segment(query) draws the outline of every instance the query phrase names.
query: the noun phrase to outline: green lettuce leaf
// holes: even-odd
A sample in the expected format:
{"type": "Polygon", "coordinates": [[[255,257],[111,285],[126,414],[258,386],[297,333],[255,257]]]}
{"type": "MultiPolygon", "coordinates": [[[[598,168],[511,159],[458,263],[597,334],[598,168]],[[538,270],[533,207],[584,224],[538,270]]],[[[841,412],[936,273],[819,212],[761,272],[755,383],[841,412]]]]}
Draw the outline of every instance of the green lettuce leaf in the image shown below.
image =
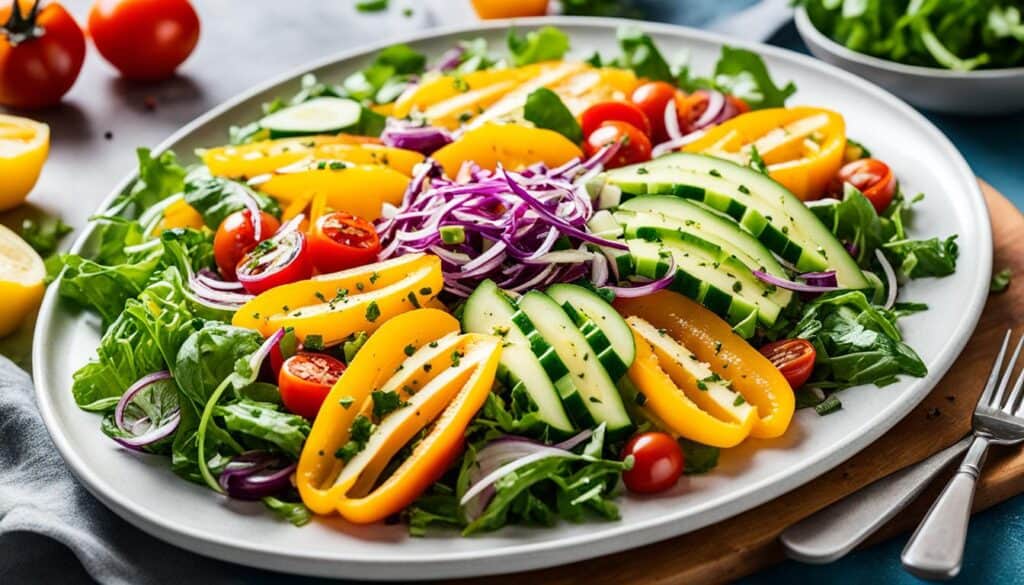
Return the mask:
{"type": "Polygon", "coordinates": [[[617,62],[618,66],[628,69],[632,69],[638,77],[656,81],[676,81],[671,68],[655,44],[652,38],[635,27],[629,26],[623,26],[618,29],[618,38],[622,53],[617,62]]]}
{"type": "Polygon", "coordinates": [[[242,399],[236,402],[216,407],[215,415],[224,418],[224,428],[230,433],[246,435],[274,445],[293,458],[298,458],[310,429],[308,421],[300,416],[280,411],[277,404],[242,399]]]}
{"type": "Polygon", "coordinates": [[[743,99],[753,109],[784,107],[786,100],[796,92],[796,86],[791,82],[780,88],[773,81],[762,58],[749,50],[723,46],[721,56],[716,65],[713,78],[715,86],[722,91],[743,99]]]}
{"type": "Polygon", "coordinates": [[[553,26],[546,26],[519,36],[514,29],[510,29],[506,38],[512,62],[516,66],[522,66],[547,61],[561,60],[570,48],[570,41],[568,35],[553,26]]]}
{"type": "Polygon", "coordinates": [[[198,167],[188,174],[185,184],[185,201],[200,213],[207,227],[214,231],[228,215],[246,208],[246,199],[255,197],[261,209],[280,219],[281,209],[276,200],[256,192],[240,182],[211,176],[207,167],[198,167]]]}
{"type": "Polygon", "coordinates": [[[582,130],[575,117],[565,105],[558,94],[547,88],[539,88],[528,95],[525,105],[524,112],[525,119],[539,128],[552,130],[561,134],[574,143],[579,144],[583,139],[582,130]]]}

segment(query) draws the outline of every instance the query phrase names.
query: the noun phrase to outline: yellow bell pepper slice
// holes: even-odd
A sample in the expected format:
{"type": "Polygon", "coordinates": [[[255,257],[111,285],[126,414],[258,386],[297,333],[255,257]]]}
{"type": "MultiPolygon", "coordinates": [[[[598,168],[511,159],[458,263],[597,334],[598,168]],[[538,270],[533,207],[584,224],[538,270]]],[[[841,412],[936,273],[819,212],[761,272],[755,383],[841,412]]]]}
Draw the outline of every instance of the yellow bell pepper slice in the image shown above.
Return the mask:
{"type": "Polygon", "coordinates": [[[275,174],[267,180],[256,185],[257,189],[282,201],[287,204],[310,193],[320,193],[326,196],[327,207],[339,211],[345,211],[369,221],[379,219],[384,202],[398,206],[410,181],[409,177],[388,167],[367,165],[349,166],[341,165],[336,169],[329,168],[330,162],[311,158],[300,164],[301,168],[288,168],[288,172],[275,174]],[[318,168],[319,162],[325,162],[325,168],[318,168]]]}
{"type": "Polygon", "coordinates": [[[747,164],[755,148],[766,164],[771,177],[780,183],[802,200],[810,200],[820,198],[841,167],[846,146],[845,122],[841,115],[826,109],[807,107],[765,109],[744,114],[711,129],[701,138],[683,149],[690,152],[701,152],[747,164]]]}
{"type": "Polygon", "coordinates": [[[645,329],[652,326],[644,322],[645,328],[637,317],[629,317],[627,321],[631,326],[637,350],[636,357],[627,374],[630,381],[644,397],[644,404],[638,407],[646,418],[657,421],[659,425],[676,435],[708,445],[724,448],[736,446],[747,437],[757,418],[753,409],[748,408],[743,419],[723,420],[701,408],[690,396],[695,392],[701,392],[692,376],[674,377],[665,371],[665,366],[674,363],[658,355],[645,329]]]}
{"type": "Polygon", "coordinates": [[[475,334],[457,335],[459,325],[451,315],[433,309],[421,309],[396,317],[372,336],[329,394],[313,426],[299,462],[296,478],[302,500],[316,513],[327,514],[336,511],[349,521],[362,524],[379,521],[405,508],[442,475],[460,451],[465,430],[491,390],[500,354],[500,340],[492,336],[475,334]],[[382,417],[360,451],[346,461],[336,454],[349,441],[352,424],[361,416],[373,420],[371,390],[398,393],[407,404],[382,417]],[[375,489],[390,460],[426,426],[433,425],[433,430],[417,443],[410,456],[375,489]]]}
{"type": "Polygon", "coordinates": [[[334,456],[334,452],[349,440],[349,428],[358,415],[365,414],[371,391],[382,386],[406,359],[404,348],[409,345],[417,348],[451,334],[458,334],[460,327],[458,321],[447,313],[433,309],[421,309],[396,316],[370,337],[328,395],[319,412],[301,454],[296,475],[296,483],[304,502],[316,513],[325,514],[333,512],[343,491],[333,487],[345,463],[334,456]],[[343,398],[349,405],[348,409],[341,403],[343,398]]]}
{"type": "Polygon", "coordinates": [[[0,225],[0,299],[3,299],[3,310],[0,310],[0,338],[15,331],[21,323],[39,304],[43,296],[46,271],[43,261],[35,250],[30,247],[22,238],[5,226],[0,225]]]}
{"type": "Polygon", "coordinates": [[[347,135],[320,135],[314,136],[298,137],[260,141],[242,145],[230,145],[207,149],[201,155],[203,162],[214,176],[242,179],[251,178],[272,172],[278,169],[299,161],[311,155],[317,147],[327,144],[361,142],[366,139],[359,137],[351,137],[347,135]]]}
{"type": "Polygon", "coordinates": [[[412,254],[389,260],[333,273],[318,275],[310,279],[273,288],[259,295],[241,307],[233,316],[232,325],[258,330],[266,337],[278,329],[292,327],[300,341],[311,335],[319,335],[325,345],[338,344],[357,332],[372,332],[394,316],[420,307],[436,297],[444,286],[440,259],[434,255],[412,254]]]}
{"type": "Polygon", "coordinates": [[[0,115],[0,180],[0,211],[8,210],[22,203],[35,185],[48,155],[50,133],[48,125],[25,118],[7,115],[0,115]]]}
{"type": "Polygon", "coordinates": [[[434,125],[440,122],[438,118],[445,117],[455,118],[457,127],[459,116],[464,113],[475,115],[523,81],[537,76],[540,71],[550,64],[535,64],[523,67],[504,69],[492,69],[473,72],[457,77],[450,75],[437,76],[423,81],[413,89],[401,95],[395,103],[392,115],[399,118],[405,118],[415,113],[425,118],[434,125]],[[469,94],[470,98],[460,97],[469,94]]]}
{"type": "Polygon", "coordinates": [[[422,154],[414,151],[398,148],[375,144],[360,144],[330,143],[318,146],[313,152],[313,156],[318,159],[339,160],[358,165],[376,165],[388,167],[407,176],[412,176],[413,168],[425,158],[422,154]]]}
{"type": "Polygon", "coordinates": [[[154,231],[154,236],[165,230],[179,228],[186,228],[201,229],[205,224],[201,214],[181,198],[173,203],[164,210],[162,219],[154,231]]]}
{"type": "Polygon", "coordinates": [[[785,378],[762,354],[733,332],[730,325],[702,306],[683,296],[670,291],[660,291],[654,294],[634,299],[619,298],[615,302],[615,308],[625,316],[636,316],[652,324],[692,352],[697,359],[708,364],[712,371],[720,377],[731,382],[731,387],[757,409],[758,418],[750,433],[754,438],[775,438],[785,433],[792,419],[795,407],[794,393],[785,378]]]}
{"type": "Polygon", "coordinates": [[[558,166],[583,155],[579,147],[557,132],[517,125],[487,124],[464,133],[461,138],[435,152],[433,157],[444,169],[448,176],[455,177],[464,161],[472,161],[485,169],[494,170],[499,163],[510,170],[517,170],[538,162],[543,162],[551,166],[558,166]]]}

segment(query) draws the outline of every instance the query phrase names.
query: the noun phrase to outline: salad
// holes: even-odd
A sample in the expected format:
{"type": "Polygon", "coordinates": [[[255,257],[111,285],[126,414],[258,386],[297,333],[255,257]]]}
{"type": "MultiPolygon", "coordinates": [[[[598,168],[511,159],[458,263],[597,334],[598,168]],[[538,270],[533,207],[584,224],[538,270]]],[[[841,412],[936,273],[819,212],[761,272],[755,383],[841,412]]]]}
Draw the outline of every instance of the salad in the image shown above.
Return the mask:
{"type": "Polygon", "coordinates": [[[231,499],[256,500],[298,526],[317,514],[336,514],[353,523],[404,522],[414,536],[445,528],[470,535],[516,524],[551,526],[562,520],[615,519],[622,494],[676,490],[680,475],[713,472],[722,449],[787,433],[796,408],[814,408],[821,416],[841,410],[840,389],[926,375],[926,365],[902,339],[898,319],[928,307],[896,299],[905,279],[946,276],[956,270],[956,236],[913,239],[904,226],[922,197],[901,191],[895,172],[849,136],[842,115],[819,106],[786,106],[796,87],[774,82],[758,54],[725,46],[712,73],[701,77],[685,63],[671,64],[648,36],[633,28],[619,31],[620,55],[571,59],[567,34],[548,27],[508,36],[508,51],[500,55],[480,39],[464,41],[433,61],[404,44],[385,49],[366,67],[336,84],[306,76],[297,95],[265,104],[262,118],[229,131],[229,144],[200,150],[195,164],[183,167],[174,154],[139,150],[139,176],[100,217],[88,254],[56,256],[49,264],[63,298],[98,315],[103,333],[95,358],[75,372],[72,390],[78,406],[101,416],[100,430],[123,448],[165,459],[175,474],[231,499]]]}
{"type": "Polygon", "coordinates": [[[1024,23],[1021,18],[1021,11],[1024,7],[1019,1],[995,0],[908,0],[890,1],[797,0],[806,8],[808,16],[816,28],[837,42],[855,51],[906,64],[959,71],[1019,67],[1024,65],[1024,23]]]}

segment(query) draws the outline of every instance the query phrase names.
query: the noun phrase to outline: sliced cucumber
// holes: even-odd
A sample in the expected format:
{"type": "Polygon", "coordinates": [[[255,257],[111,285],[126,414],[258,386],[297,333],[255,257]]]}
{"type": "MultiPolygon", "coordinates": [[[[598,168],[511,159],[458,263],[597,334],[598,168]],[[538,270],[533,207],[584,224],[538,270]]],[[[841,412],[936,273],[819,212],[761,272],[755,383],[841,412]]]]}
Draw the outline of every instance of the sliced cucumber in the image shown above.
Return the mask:
{"type": "MultiPolygon", "coordinates": [[[[544,291],[567,310],[578,327],[583,331],[584,322],[588,320],[592,322],[594,327],[599,329],[621,361],[624,369],[628,369],[635,358],[635,342],[631,331],[622,317],[608,302],[594,291],[578,285],[568,284],[554,284],[544,291]]],[[[619,374],[609,371],[615,380],[626,372],[619,374]]]]}
{"type": "Polygon", "coordinates": [[[268,115],[260,120],[259,125],[270,132],[270,138],[276,138],[320,134],[335,134],[358,126],[363,114],[363,107],[359,102],[345,98],[329,97],[320,97],[289,107],[268,115]]]}
{"type": "Polygon", "coordinates": [[[550,348],[535,356],[529,338],[511,321],[517,309],[493,281],[487,280],[480,284],[466,301],[462,317],[463,328],[468,332],[498,335],[504,339],[498,378],[513,392],[518,387],[527,394],[535,405],[540,418],[552,428],[563,433],[571,433],[574,428],[564,408],[558,391],[552,381],[567,376],[568,372],[550,348]],[[550,378],[551,373],[558,375],[550,378]]]}
{"type": "Polygon", "coordinates": [[[689,153],[673,153],[645,163],[614,169],[608,173],[609,181],[631,195],[668,194],[696,200],[731,217],[779,256],[805,271],[836,270],[838,283],[845,288],[866,289],[869,284],[854,260],[842,245],[805,204],[774,180],[751,169],[725,160],[705,155],[689,153]]]}
{"type": "Polygon", "coordinates": [[[627,240],[637,268],[637,274],[649,278],[658,278],[664,275],[670,267],[669,255],[676,262],[676,277],[668,287],[701,303],[733,324],[740,324],[756,310],[758,320],[769,327],[775,323],[783,307],[770,299],[771,289],[755,277],[749,269],[733,256],[724,253],[721,249],[687,234],[674,234],[669,234],[659,242],[651,242],[644,240],[627,240]]]}
{"type": "Polygon", "coordinates": [[[596,423],[605,423],[608,430],[614,438],[624,437],[632,428],[632,423],[625,409],[615,384],[580,331],[569,316],[555,300],[538,291],[529,291],[519,301],[519,307],[544,339],[548,342],[568,369],[573,382],[584,402],[586,408],[596,423]]]}
{"type": "MultiPolygon", "coordinates": [[[[611,240],[619,239],[623,233],[623,228],[609,210],[598,210],[590,219],[587,224],[588,230],[592,233],[600,237],[611,240]]],[[[600,251],[604,254],[615,270],[614,274],[622,279],[633,273],[633,269],[629,253],[623,250],[614,249],[609,247],[600,247],[600,251]]]]}

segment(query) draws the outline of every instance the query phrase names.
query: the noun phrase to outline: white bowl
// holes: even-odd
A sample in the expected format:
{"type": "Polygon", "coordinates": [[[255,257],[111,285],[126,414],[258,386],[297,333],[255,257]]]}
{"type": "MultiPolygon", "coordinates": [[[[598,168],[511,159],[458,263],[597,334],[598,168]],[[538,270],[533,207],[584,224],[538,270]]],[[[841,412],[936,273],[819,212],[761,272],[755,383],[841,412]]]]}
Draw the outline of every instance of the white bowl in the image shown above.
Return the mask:
{"type": "Polygon", "coordinates": [[[918,107],[938,112],[981,116],[1005,114],[1024,110],[1024,67],[984,70],[965,72],[902,64],[853,51],[834,41],[816,28],[810,19],[804,7],[799,7],[795,14],[796,27],[811,52],[820,59],[872,81],[918,107]]]}

